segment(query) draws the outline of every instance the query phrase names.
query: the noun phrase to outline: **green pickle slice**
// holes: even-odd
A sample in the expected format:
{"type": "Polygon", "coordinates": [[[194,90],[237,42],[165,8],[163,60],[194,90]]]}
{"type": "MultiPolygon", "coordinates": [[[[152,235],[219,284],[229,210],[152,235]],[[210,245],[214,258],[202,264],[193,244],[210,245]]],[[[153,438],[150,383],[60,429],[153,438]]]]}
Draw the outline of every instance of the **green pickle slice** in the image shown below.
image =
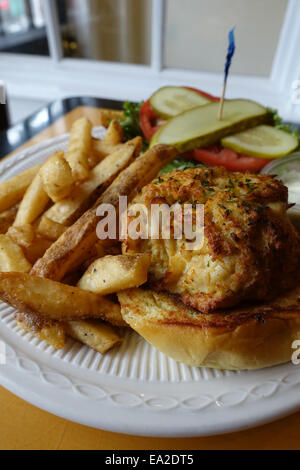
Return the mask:
{"type": "Polygon", "coordinates": [[[171,119],[155,133],[151,142],[151,147],[157,144],[166,144],[175,146],[179,152],[184,152],[195,148],[208,146],[218,142],[225,137],[245,130],[267,122],[268,116],[266,108],[253,101],[239,99],[234,100],[227,100],[224,104],[222,121],[218,119],[219,108],[220,104],[216,102],[188,110],[171,119]]]}
{"type": "Polygon", "coordinates": [[[296,149],[299,144],[298,138],[291,134],[268,125],[261,125],[225,138],[223,138],[221,142],[223,146],[244,154],[260,158],[278,158],[287,155],[296,149]]]}
{"type": "Polygon", "coordinates": [[[153,109],[158,115],[165,119],[169,119],[187,110],[204,105],[210,103],[210,100],[202,96],[198,93],[192,90],[187,89],[182,87],[171,86],[167,86],[160,89],[154,93],[150,99],[150,102],[153,109]]]}

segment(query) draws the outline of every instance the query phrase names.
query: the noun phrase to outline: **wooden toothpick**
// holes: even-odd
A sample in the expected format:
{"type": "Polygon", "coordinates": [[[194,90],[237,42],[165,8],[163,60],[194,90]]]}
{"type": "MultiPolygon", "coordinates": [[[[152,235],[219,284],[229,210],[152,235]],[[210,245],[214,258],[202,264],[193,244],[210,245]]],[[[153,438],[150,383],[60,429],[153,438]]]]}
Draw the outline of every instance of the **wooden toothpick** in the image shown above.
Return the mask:
{"type": "Polygon", "coordinates": [[[223,115],[223,110],[225,97],[226,89],[227,82],[224,82],[222,96],[220,102],[220,104],[218,118],[221,122],[223,115]]]}

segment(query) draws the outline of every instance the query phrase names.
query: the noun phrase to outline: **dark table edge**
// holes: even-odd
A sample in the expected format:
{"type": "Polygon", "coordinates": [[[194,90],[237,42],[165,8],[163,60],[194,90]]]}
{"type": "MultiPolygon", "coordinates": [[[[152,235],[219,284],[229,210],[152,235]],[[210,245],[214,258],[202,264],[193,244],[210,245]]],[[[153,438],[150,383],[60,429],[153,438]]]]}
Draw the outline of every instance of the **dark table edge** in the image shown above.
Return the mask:
{"type": "Polygon", "coordinates": [[[27,141],[47,128],[52,124],[62,117],[78,107],[82,106],[98,108],[105,108],[117,110],[121,110],[123,106],[123,101],[89,97],[72,97],[53,102],[46,106],[41,107],[40,109],[33,113],[24,120],[17,123],[9,128],[5,131],[0,132],[0,160],[8,154],[12,152],[27,142],[27,141]]]}

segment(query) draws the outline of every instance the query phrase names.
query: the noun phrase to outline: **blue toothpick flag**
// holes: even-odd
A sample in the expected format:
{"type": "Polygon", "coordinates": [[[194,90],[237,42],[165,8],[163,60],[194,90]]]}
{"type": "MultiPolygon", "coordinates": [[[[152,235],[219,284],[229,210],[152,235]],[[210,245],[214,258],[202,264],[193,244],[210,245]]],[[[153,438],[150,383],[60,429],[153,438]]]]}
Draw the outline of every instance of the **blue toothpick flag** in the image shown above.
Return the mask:
{"type": "Polygon", "coordinates": [[[227,81],[228,75],[232,60],[233,57],[235,52],[235,40],[234,33],[235,27],[231,29],[228,36],[229,39],[229,43],[227,55],[225,67],[225,84],[227,81]]]}
{"type": "Polygon", "coordinates": [[[235,37],[234,35],[235,27],[230,30],[228,37],[229,39],[229,43],[227,55],[226,59],[225,70],[223,89],[222,97],[220,103],[219,116],[219,120],[222,120],[223,108],[227,82],[229,72],[232,61],[232,59],[234,55],[236,46],[235,45],[235,37]]]}

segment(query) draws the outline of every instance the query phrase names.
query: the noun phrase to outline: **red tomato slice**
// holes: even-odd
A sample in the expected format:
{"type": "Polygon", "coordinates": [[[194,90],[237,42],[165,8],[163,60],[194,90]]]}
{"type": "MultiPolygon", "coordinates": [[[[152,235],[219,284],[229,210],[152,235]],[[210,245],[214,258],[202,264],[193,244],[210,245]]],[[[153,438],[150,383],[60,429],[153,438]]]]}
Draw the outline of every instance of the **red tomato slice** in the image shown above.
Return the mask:
{"type": "Polygon", "coordinates": [[[272,160],[270,159],[264,159],[251,157],[243,154],[238,153],[230,149],[217,146],[214,146],[209,148],[199,148],[187,153],[185,156],[193,159],[210,166],[222,166],[226,167],[229,171],[238,171],[243,172],[247,171],[258,172],[272,160]]]}
{"type": "Polygon", "coordinates": [[[161,126],[157,125],[157,121],[159,117],[156,112],[152,109],[151,105],[150,100],[147,100],[142,106],[140,110],[140,116],[139,114],[141,128],[144,135],[149,142],[153,136],[156,132],[161,126]]]}

